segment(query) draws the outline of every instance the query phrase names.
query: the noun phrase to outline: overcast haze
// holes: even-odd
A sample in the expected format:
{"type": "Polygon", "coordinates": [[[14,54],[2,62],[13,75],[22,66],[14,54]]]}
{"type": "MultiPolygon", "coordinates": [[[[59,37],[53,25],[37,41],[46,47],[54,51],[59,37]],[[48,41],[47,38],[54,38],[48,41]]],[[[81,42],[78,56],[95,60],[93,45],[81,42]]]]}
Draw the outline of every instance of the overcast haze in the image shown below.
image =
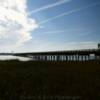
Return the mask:
{"type": "Polygon", "coordinates": [[[97,48],[97,43],[99,43],[100,41],[100,0],[0,0],[0,52],[12,52],[10,51],[18,52],[24,52],[45,51],[49,51],[54,50],[52,51],[61,50],[82,49],[97,48]]]}

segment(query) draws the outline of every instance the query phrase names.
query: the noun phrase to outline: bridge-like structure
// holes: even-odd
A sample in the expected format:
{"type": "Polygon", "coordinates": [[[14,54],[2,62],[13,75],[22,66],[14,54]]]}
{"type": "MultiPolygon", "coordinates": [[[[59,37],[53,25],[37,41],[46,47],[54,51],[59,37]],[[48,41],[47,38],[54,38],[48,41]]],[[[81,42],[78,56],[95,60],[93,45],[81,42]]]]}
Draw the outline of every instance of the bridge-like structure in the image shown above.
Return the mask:
{"type": "Polygon", "coordinates": [[[33,61],[85,61],[96,60],[100,60],[100,49],[87,49],[83,50],[79,50],[65,51],[55,51],[41,52],[27,53],[14,53],[11,55],[25,57],[32,58],[33,61]]]}

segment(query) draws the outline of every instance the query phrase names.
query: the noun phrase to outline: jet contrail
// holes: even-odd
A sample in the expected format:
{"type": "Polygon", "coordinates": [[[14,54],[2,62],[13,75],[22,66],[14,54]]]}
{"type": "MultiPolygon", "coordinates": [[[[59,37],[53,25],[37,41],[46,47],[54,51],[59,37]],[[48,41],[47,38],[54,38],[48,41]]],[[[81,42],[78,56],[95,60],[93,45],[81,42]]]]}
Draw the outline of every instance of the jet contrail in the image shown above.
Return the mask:
{"type": "Polygon", "coordinates": [[[80,11],[86,9],[97,5],[100,4],[100,2],[95,2],[97,3],[93,3],[81,8],[79,8],[66,12],[63,13],[51,18],[49,18],[45,20],[40,22],[39,24],[43,24],[56,19],[62,17],[66,15],[66,16],[80,11]]]}
{"type": "Polygon", "coordinates": [[[29,16],[30,15],[34,13],[36,13],[50,8],[61,5],[62,4],[66,3],[72,0],[61,0],[55,3],[44,6],[35,10],[30,11],[27,15],[29,16]]]}

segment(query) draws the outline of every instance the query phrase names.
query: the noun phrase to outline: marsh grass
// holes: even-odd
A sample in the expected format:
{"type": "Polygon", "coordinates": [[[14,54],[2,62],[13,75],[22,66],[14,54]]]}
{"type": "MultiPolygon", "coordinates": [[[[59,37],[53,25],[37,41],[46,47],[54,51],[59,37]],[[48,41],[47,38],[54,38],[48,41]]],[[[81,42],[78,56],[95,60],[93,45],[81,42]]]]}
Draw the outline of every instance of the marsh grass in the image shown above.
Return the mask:
{"type": "Polygon", "coordinates": [[[99,98],[100,94],[100,62],[98,61],[77,62],[33,62],[35,61],[22,62],[15,60],[11,60],[13,61],[0,61],[0,100],[69,100],[72,98],[74,98],[76,100],[91,100],[96,100],[96,98],[99,98]]]}

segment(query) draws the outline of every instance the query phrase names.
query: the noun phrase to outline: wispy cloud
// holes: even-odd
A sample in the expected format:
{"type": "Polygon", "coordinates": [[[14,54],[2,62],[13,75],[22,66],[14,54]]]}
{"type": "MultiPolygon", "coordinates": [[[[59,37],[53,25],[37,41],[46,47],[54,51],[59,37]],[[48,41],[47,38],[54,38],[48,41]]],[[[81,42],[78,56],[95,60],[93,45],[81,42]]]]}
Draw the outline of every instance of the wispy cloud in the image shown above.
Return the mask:
{"type": "Polygon", "coordinates": [[[24,52],[22,51],[26,52],[24,51],[29,52],[34,52],[49,51],[56,51],[71,50],[76,50],[80,49],[78,50],[83,49],[96,49],[97,47],[97,43],[99,42],[90,41],[76,42],[76,41],[64,43],[60,42],[59,43],[50,41],[43,40],[39,40],[39,41],[35,43],[33,42],[29,43],[29,45],[26,45],[26,48],[25,46],[21,48],[19,49],[21,50],[18,50],[19,48],[16,49],[17,52],[22,52],[20,51],[24,52]],[[30,46],[33,45],[35,46],[30,46]]]}
{"type": "Polygon", "coordinates": [[[66,12],[60,14],[51,18],[49,18],[40,22],[39,24],[43,24],[56,19],[58,18],[62,18],[61,17],[70,15],[74,13],[76,13],[83,10],[87,9],[91,7],[93,7],[100,4],[100,2],[95,2],[97,3],[93,3],[81,8],[79,8],[66,12]]]}
{"type": "Polygon", "coordinates": [[[27,5],[27,0],[0,0],[0,48],[5,47],[3,46],[8,47],[9,47],[21,45],[25,42],[26,42],[32,38],[31,35],[31,31],[37,28],[38,26],[38,24],[37,24],[35,19],[32,19],[27,16],[27,11],[26,13],[27,5]]]}
{"type": "Polygon", "coordinates": [[[36,13],[44,10],[58,6],[62,4],[64,4],[71,1],[72,0],[58,0],[57,2],[52,4],[46,5],[37,9],[33,10],[28,13],[28,15],[30,15],[34,13],[36,13]]]}
{"type": "Polygon", "coordinates": [[[83,33],[84,35],[87,34],[93,33],[93,31],[90,31],[87,29],[88,30],[80,28],[79,30],[79,28],[73,29],[75,28],[71,29],[73,28],[69,29],[57,30],[51,31],[43,32],[44,36],[46,34],[53,34],[66,33],[75,33],[75,31],[78,35],[78,33],[82,35],[83,33]]]}

